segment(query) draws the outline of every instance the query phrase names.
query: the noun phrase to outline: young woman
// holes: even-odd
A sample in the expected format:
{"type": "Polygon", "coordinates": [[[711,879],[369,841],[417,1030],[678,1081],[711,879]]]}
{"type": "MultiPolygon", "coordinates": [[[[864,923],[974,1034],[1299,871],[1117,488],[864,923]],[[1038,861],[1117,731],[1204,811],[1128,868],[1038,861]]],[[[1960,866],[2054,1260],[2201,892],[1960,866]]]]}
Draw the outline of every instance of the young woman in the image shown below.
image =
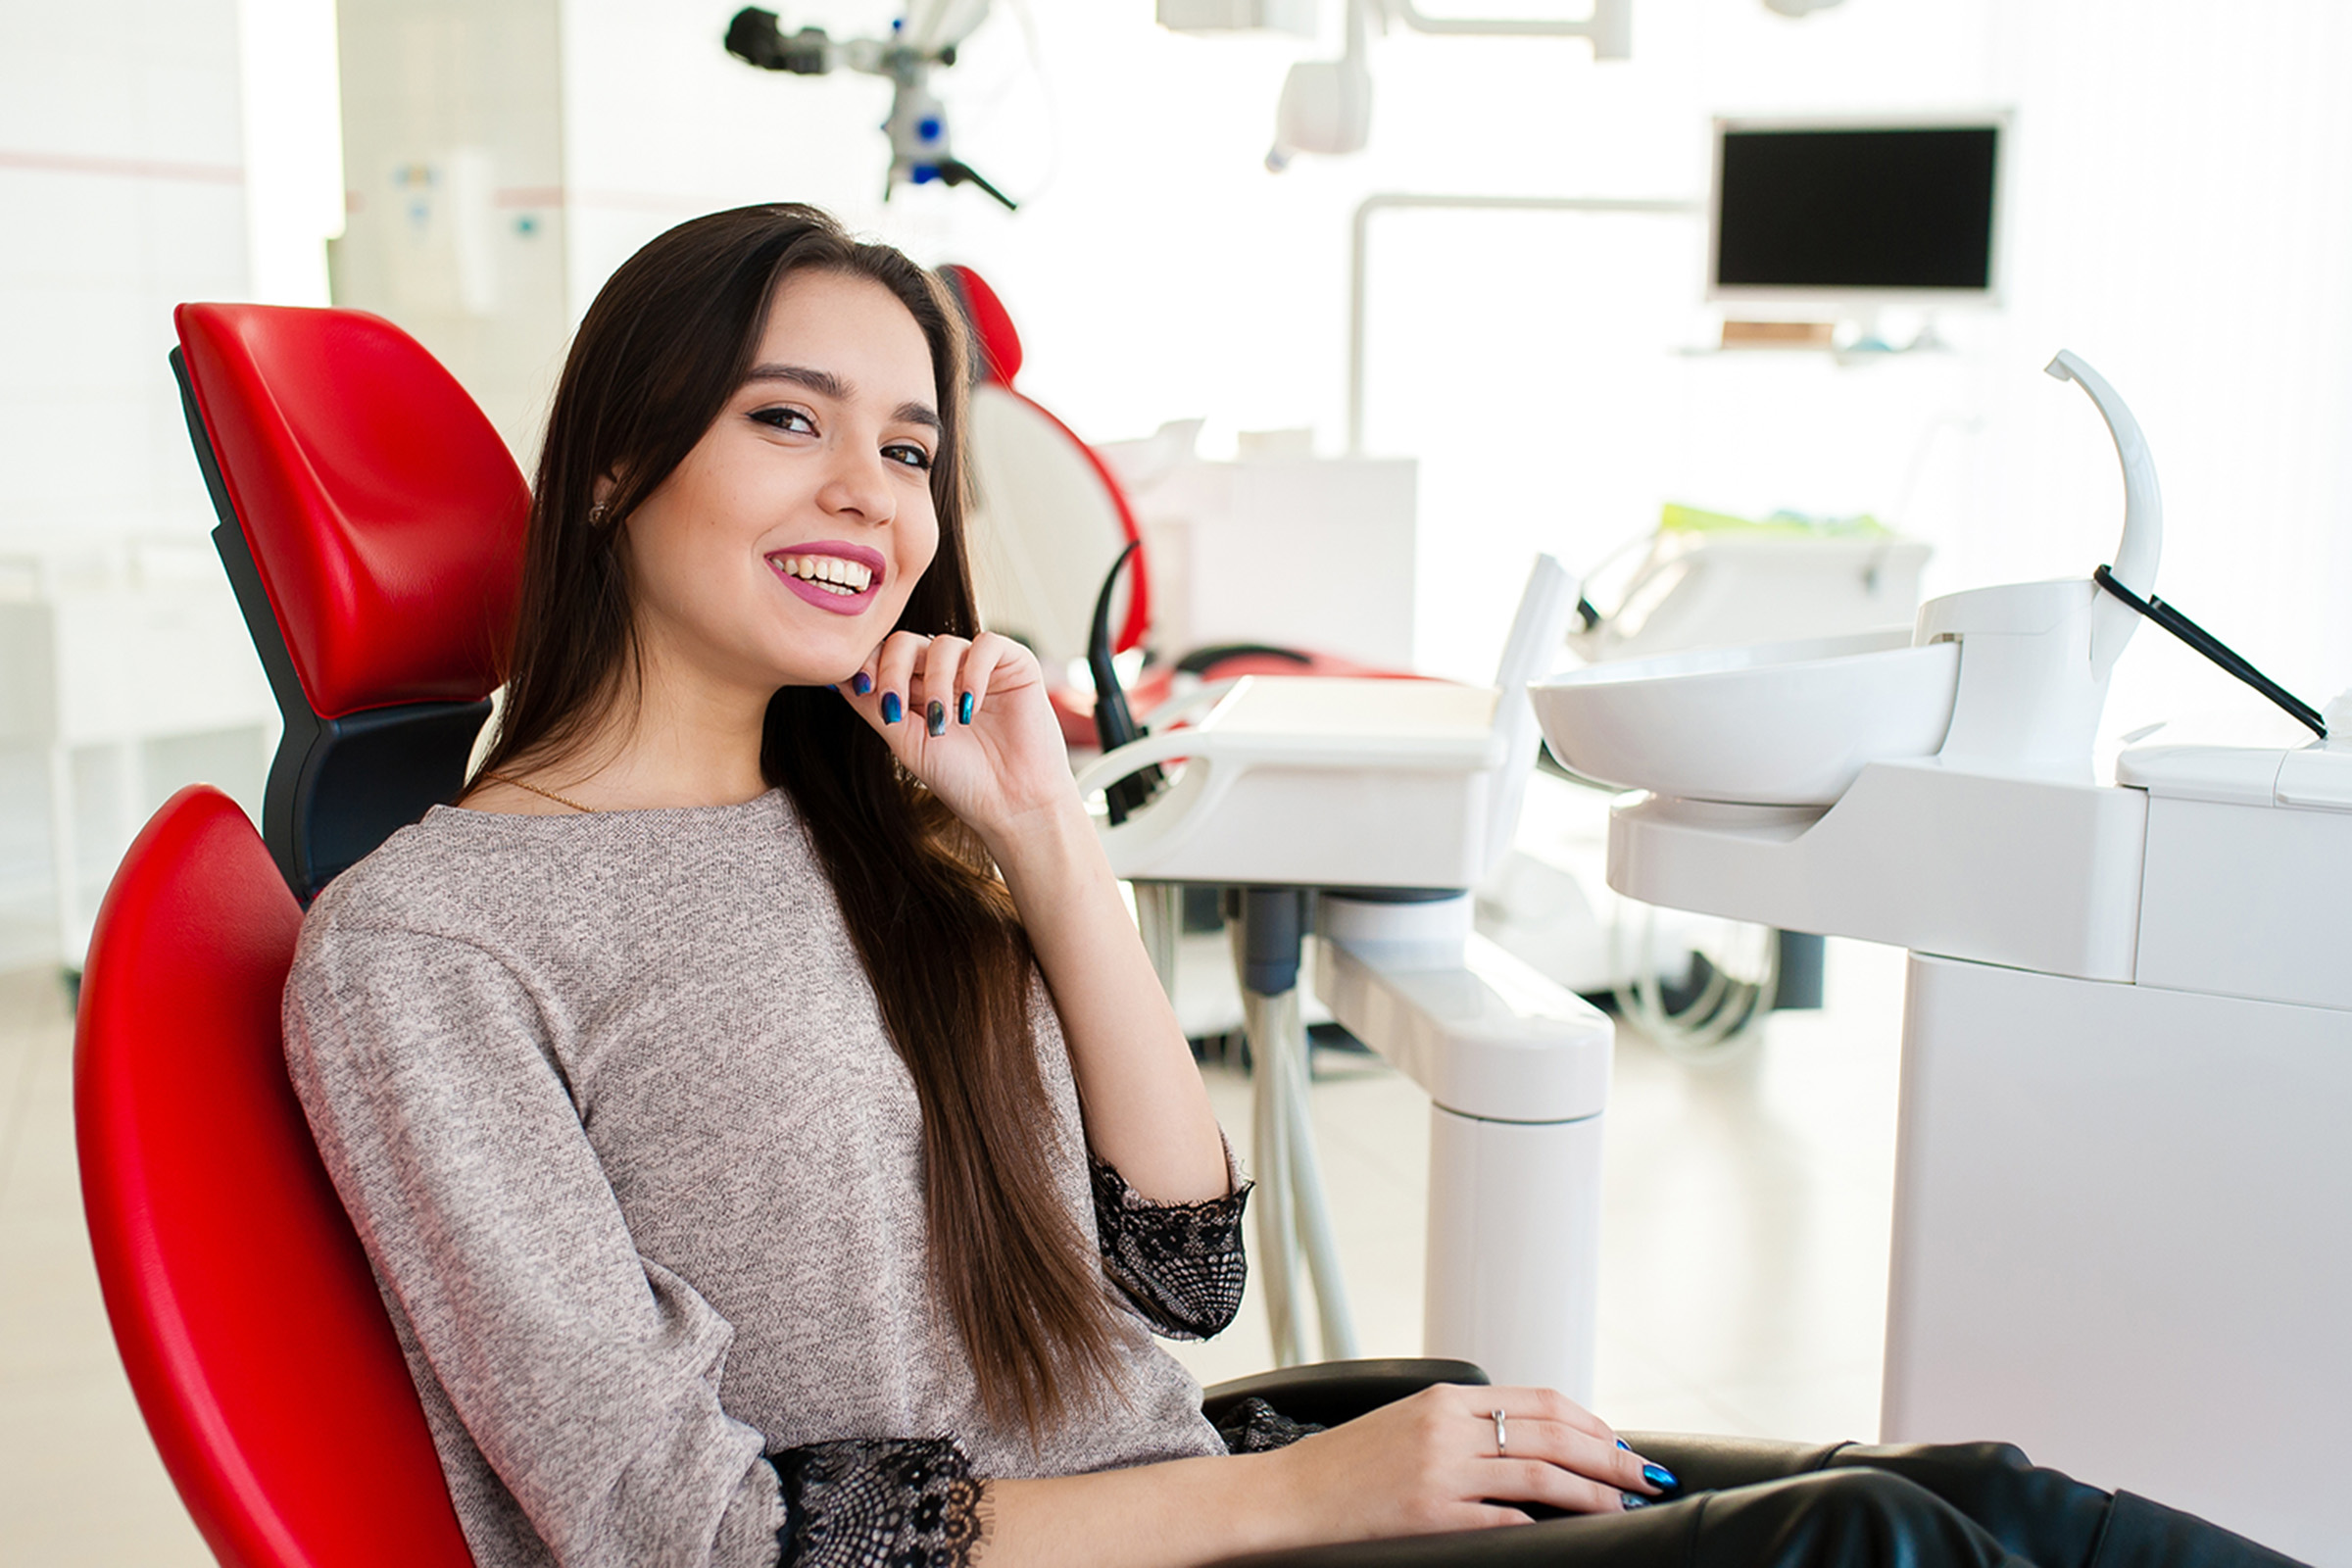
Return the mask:
{"type": "Polygon", "coordinates": [[[488,1568],[532,1564],[1192,1564],[1317,1543],[1378,1562],[2086,1564],[2281,1561],[2159,1508],[2082,1488],[2001,1449],[1815,1450],[1666,1440],[1645,1453],[1550,1390],[1439,1387],[1324,1433],[1253,1404],[1220,1433],[1154,1335],[1212,1335],[1240,1303],[1244,1190],[1076,792],[1032,656],[978,625],[964,558],[961,329],[931,276],[804,207],[773,205],[701,218],[659,238],[615,273],[583,321],[557,393],[537,483],[502,727],[462,806],[436,809],[329,887],[308,915],[284,1008],[293,1080],[380,1281],[475,1557],[488,1568]],[[1470,1554],[1459,1539],[1347,1544],[1505,1525],[1470,1554]]]}

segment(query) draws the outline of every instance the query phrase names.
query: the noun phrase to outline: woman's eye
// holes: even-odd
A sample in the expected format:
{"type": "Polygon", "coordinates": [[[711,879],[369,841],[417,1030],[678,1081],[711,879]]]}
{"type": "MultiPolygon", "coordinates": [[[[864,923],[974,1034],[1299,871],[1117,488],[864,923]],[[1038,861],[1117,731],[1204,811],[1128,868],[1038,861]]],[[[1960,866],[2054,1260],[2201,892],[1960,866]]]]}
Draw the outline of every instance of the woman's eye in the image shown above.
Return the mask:
{"type": "Polygon", "coordinates": [[[895,444],[884,449],[884,456],[917,469],[928,470],[932,467],[933,460],[930,454],[919,446],[908,444],[895,444]]]}
{"type": "Polygon", "coordinates": [[[774,407],[758,410],[750,416],[753,419],[776,429],[798,433],[814,433],[813,420],[803,411],[787,407],[774,407]]]}

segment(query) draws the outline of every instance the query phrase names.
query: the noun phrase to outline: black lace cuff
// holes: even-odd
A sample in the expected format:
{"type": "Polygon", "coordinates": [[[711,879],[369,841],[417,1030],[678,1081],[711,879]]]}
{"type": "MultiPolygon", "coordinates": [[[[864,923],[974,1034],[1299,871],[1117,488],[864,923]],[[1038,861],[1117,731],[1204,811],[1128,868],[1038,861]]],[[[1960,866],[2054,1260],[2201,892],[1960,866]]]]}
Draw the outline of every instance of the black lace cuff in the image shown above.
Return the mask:
{"type": "Polygon", "coordinates": [[[969,1459],[952,1440],[832,1440],[769,1455],[780,1479],[788,1520],[778,1534],[782,1568],[967,1568],[986,1532],[984,1481],[971,1477],[969,1459]]]}
{"type": "Polygon", "coordinates": [[[1223,1330],[1238,1312],[1248,1278],[1241,1222],[1250,1187],[1245,1183],[1223,1198],[1192,1203],[1154,1203],[1133,1191],[1113,1166],[1090,1154],[1095,1210],[1105,1272],[1161,1336],[1178,1339],[1208,1339],[1223,1330]]]}
{"type": "Polygon", "coordinates": [[[1271,1407],[1263,1398],[1251,1396],[1231,1407],[1217,1423],[1216,1430],[1230,1453],[1238,1454],[1262,1452],[1285,1447],[1306,1436],[1326,1430],[1323,1426],[1294,1420],[1271,1407]]]}

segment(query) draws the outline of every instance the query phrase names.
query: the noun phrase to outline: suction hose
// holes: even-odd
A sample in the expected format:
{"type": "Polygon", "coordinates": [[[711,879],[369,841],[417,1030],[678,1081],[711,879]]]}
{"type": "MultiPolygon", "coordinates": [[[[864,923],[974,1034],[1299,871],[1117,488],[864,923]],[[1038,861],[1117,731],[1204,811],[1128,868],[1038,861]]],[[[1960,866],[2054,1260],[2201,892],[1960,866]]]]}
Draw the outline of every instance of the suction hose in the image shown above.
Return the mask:
{"type": "Polygon", "coordinates": [[[1654,957],[1656,909],[1644,906],[1640,947],[1630,963],[1623,950],[1629,921],[1623,907],[1610,927],[1610,971],[1629,977],[1611,988],[1621,1016],[1635,1025],[1670,1054],[1686,1061],[1722,1061],[1754,1039],[1777,1002],[1781,968],[1780,933],[1764,927],[1764,954],[1756,979],[1739,980],[1716,964],[1696,997],[1679,1008],[1669,1008],[1664,999],[1664,978],[1654,957]]]}

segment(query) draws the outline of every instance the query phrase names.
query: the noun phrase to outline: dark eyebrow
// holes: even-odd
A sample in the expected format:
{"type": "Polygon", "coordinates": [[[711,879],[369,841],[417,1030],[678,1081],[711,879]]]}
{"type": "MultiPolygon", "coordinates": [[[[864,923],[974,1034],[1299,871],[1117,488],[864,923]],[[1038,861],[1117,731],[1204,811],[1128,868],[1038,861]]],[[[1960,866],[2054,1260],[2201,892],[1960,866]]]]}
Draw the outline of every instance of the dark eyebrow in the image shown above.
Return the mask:
{"type": "MultiPolygon", "coordinates": [[[[802,386],[822,396],[839,401],[850,401],[855,394],[852,385],[833,372],[819,368],[778,364],[763,364],[753,367],[746,376],[746,384],[762,381],[782,381],[802,386]]],[[[924,403],[908,402],[899,406],[892,416],[899,422],[916,424],[944,434],[944,423],[938,413],[924,403]]]]}
{"type": "Polygon", "coordinates": [[[850,384],[834,373],[824,369],[778,364],[763,364],[753,367],[746,376],[746,384],[761,381],[778,380],[800,385],[828,398],[844,401],[850,400],[853,391],[850,384]]]}

